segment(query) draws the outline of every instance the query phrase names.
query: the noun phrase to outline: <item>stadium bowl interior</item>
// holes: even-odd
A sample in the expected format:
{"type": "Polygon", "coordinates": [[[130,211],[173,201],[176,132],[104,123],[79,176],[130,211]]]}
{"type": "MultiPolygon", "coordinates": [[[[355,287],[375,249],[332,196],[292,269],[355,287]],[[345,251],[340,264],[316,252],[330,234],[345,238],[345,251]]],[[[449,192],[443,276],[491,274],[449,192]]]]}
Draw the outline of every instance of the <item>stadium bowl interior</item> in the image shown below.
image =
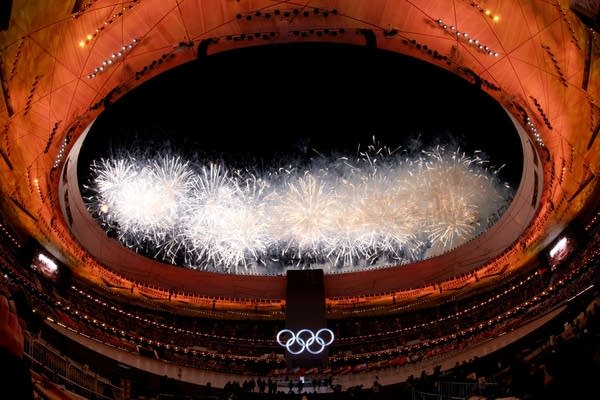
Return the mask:
{"type": "MultiPolygon", "coordinates": [[[[577,276],[593,271],[586,260],[596,246],[599,190],[600,72],[598,34],[564,1],[509,0],[469,1],[321,1],[305,3],[282,1],[62,1],[32,2],[13,0],[6,25],[0,33],[2,94],[0,104],[2,135],[0,146],[3,270],[26,288],[45,324],[77,341],[85,341],[78,332],[105,342],[118,338],[134,349],[147,348],[174,365],[192,353],[196,361],[184,365],[205,365],[180,380],[222,386],[232,376],[206,361],[223,352],[244,366],[234,374],[265,375],[282,368],[283,350],[274,343],[275,332],[286,323],[286,269],[316,268],[314,260],[302,259],[283,268],[275,263],[258,268],[224,264],[192,269],[182,265],[179,255],[169,262],[125,245],[118,232],[100,224],[89,203],[92,164],[115,153],[113,146],[178,149],[203,161],[216,161],[242,168],[279,165],[300,157],[331,160],[340,154],[352,158],[366,148],[432,149],[435,145],[485,157],[512,191],[505,205],[477,234],[455,245],[412,259],[395,259],[340,268],[324,263],[324,304],[328,326],[342,334],[330,348],[331,368],[346,385],[371,381],[375,373],[394,384],[410,374],[386,373],[395,350],[414,341],[433,348],[461,337],[474,337],[494,320],[512,320],[531,298],[515,296],[521,302],[494,308],[493,302],[536,280],[546,284],[524,291],[536,299],[581,290],[577,276]],[[376,355],[387,364],[347,375],[346,367],[366,364],[367,354],[376,355]],[[254,326],[250,344],[233,337],[254,326]],[[255,361],[276,352],[273,363],[255,361]],[[126,322],[110,321],[110,309],[126,322]],[[174,329],[182,339],[164,340],[174,329]],[[214,323],[231,335],[214,333],[214,323]],[[123,324],[133,326],[131,335],[123,333],[123,324]],[[445,312],[453,319],[443,330],[445,312]],[[560,285],[543,273],[560,276],[560,285]],[[362,329],[352,330],[356,321],[363,321],[362,329]],[[94,300],[102,311],[92,314],[94,300]],[[151,326],[146,333],[140,320],[151,326]]],[[[503,334],[547,315],[538,310],[493,333],[503,334]]],[[[557,300],[545,312],[565,304],[557,300]]]]}

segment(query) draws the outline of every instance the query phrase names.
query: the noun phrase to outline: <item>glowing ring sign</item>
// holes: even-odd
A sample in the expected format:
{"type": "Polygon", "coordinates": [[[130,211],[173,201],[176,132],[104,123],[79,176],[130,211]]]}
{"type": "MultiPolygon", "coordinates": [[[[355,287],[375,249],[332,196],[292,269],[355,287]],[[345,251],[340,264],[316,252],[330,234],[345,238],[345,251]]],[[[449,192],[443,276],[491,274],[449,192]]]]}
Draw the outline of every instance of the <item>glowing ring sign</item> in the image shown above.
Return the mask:
{"type": "Polygon", "coordinates": [[[309,329],[302,329],[295,333],[291,330],[287,329],[283,329],[278,332],[276,338],[278,344],[285,347],[288,352],[294,355],[298,355],[305,351],[315,355],[321,353],[329,345],[334,341],[334,334],[330,329],[322,328],[315,333],[309,329]],[[287,337],[289,338],[282,340],[282,337],[287,337]]]}

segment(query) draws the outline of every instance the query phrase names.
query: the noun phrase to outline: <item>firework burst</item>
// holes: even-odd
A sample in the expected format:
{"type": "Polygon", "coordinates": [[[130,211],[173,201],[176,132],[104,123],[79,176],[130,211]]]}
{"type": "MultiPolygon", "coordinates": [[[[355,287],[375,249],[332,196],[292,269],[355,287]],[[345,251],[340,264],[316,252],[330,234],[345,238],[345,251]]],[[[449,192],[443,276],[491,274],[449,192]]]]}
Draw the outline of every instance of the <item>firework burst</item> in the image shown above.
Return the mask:
{"type": "Polygon", "coordinates": [[[169,263],[183,265],[191,268],[222,272],[237,272],[241,269],[248,273],[283,272],[287,267],[314,266],[329,272],[402,264],[419,260],[449,251],[483,232],[501,209],[506,208],[513,191],[498,179],[497,170],[492,170],[479,155],[469,156],[460,151],[437,147],[412,156],[400,151],[372,145],[355,157],[318,158],[307,165],[292,165],[267,171],[228,168],[221,162],[193,163],[167,151],[152,157],[129,153],[120,157],[96,161],[91,165],[92,179],[87,186],[86,206],[105,228],[115,230],[119,241],[130,248],[169,263]]]}

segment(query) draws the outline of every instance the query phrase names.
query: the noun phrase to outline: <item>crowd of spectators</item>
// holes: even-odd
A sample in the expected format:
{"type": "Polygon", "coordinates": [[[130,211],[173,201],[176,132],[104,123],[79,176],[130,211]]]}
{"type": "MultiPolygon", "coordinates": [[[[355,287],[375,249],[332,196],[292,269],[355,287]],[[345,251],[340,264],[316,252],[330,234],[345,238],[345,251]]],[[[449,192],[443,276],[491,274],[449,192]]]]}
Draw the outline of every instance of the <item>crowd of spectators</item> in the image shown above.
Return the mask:
{"type": "MultiPolygon", "coordinates": [[[[273,336],[284,323],[281,319],[251,320],[218,320],[190,315],[173,315],[160,310],[150,310],[118,300],[81,283],[62,285],[46,281],[27,268],[17,265],[12,257],[3,257],[2,267],[4,291],[21,292],[36,312],[29,315],[32,329],[44,319],[55,322],[112,346],[177,364],[202,369],[266,377],[264,381],[248,378],[255,385],[231,383],[230,392],[269,391],[268,378],[279,381],[284,377],[291,380],[307,371],[287,371],[280,349],[274,344],[273,336]]],[[[491,291],[438,303],[435,308],[413,309],[399,314],[329,320],[329,327],[336,333],[337,341],[331,348],[328,367],[309,374],[309,379],[340,375],[387,368],[396,368],[459,353],[476,343],[505,334],[534,318],[589,291],[596,290],[593,285],[600,278],[598,240],[597,234],[587,247],[578,252],[577,257],[551,269],[543,265],[507,279],[504,284],[491,291]]],[[[553,393],[564,389],[564,383],[574,379],[572,368],[565,372],[550,355],[535,364],[524,379],[522,362],[510,366],[512,374],[508,385],[515,394],[525,387],[535,387],[541,392],[545,385],[530,385],[532,379],[543,376],[552,381],[553,393]]],[[[548,354],[564,353],[563,348],[576,352],[568,346],[585,343],[589,335],[597,335],[597,303],[564,327],[564,332],[549,339],[553,350],[548,354]]],[[[407,380],[410,390],[432,388],[417,383],[431,381],[431,377],[422,376],[407,380]]],[[[359,392],[365,388],[355,387],[351,392],[359,392]]],[[[338,388],[334,385],[328,388],[333,392],[338,388]]],[[[595,368],[592,361],[586,370],[595,368]]]]}
{"type": "MultiPolygon", "coordinates": [[[[526,275],[516,276],[492,291],[458,301],[439,304],[435,308],[382,316],[330,320],[329,325],[336,335],[336,342],[330,349],[329,366],[322,373],[345,374],[414,363],[452,352],[461,351],[466,346],[509,331],[523,322],[556,305],[594,279],[597,274],[595,253],[591,252],[577,261],[552,272],[537,268],[526,275]]],[[[99,292],[83,286],[48,284],[35,276],[21,277],[10,266],[4,265],[5,273],[12,273],[22,287],[29,288],[30,296],[40,315],[100,341],[131,352],[137,352],[182,365],[209,370],[280,376],[290,373],[285,367],[281,349],[273,341],[275,334],[285,323],[280,320],[219,320],[172,314],[155,310],[151,312],[140,307],[118,302],[99,292]]]]}

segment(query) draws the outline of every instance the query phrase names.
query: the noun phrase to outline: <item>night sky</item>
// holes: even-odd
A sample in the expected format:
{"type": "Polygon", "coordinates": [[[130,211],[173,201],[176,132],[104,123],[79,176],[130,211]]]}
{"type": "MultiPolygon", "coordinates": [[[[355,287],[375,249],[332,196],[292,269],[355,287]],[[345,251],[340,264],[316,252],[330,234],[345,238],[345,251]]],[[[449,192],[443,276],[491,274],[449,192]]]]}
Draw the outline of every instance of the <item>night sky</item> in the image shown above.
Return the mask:
{"type": "Polygon", "coordinates": [[[163,149],[167,145],[189,157],[212,160],[218,159],[233,167],[283,165],[292,160],[315,158],[318,154],[356,156],[359,145],[364,149],[374,139],[391,148],[399,146],[406,149],[439,143],[458,145],[468,153],[481,149],[495,167],[504,166],[500,177],[515,187],[519,182],[522,166],[522,153],[519,139],[507,115],[493,99],[468,82],[446,71],[403,55],[349,45],[308,43],[298,44],[259,46],[212,55],[173,69],[132,91],[113,103],[98,119],[92,128],[80,155],[79,172],[83,180],[87,176],[90,159],[107,156],[115,147],[140,145],[152,149],[163,149]]]}

